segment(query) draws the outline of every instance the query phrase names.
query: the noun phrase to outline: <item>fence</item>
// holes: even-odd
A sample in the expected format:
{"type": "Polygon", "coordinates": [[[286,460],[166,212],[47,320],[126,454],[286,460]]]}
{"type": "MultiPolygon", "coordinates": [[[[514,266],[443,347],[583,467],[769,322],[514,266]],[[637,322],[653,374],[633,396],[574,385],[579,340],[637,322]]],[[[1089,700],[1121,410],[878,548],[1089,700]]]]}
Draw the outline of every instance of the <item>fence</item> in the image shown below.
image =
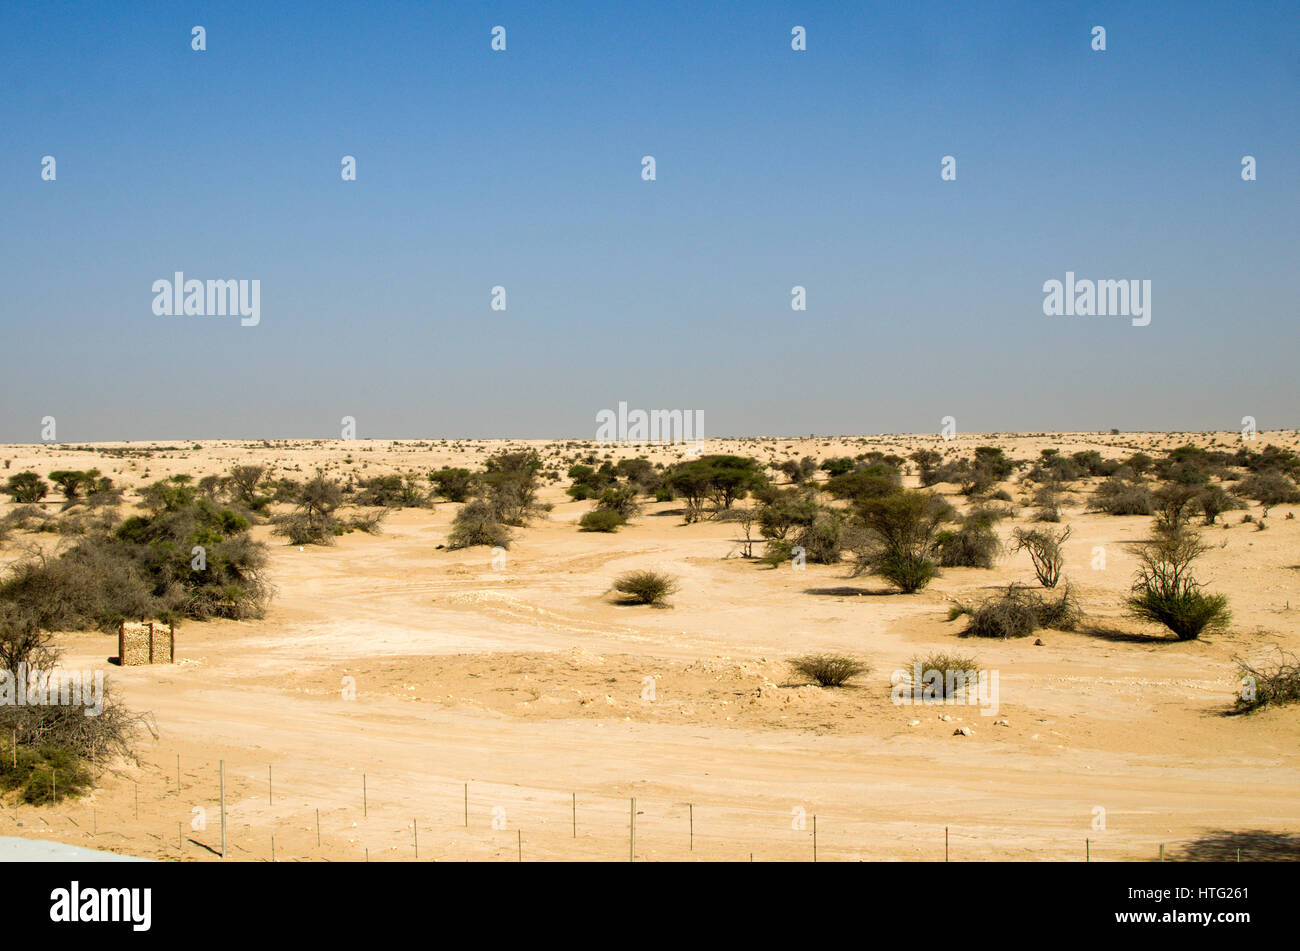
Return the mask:
{"type": "MultiPolygon", "coordinates": [[[[322,768],[308,763],[185,759],[178,755],[173,762],[156,760],[135,769],[105,774],[95,793],[40,808],[5,799],[0,824],[27,835],[165,860],[333,861],[593,860],[598,861],[841,861],[893,859],[914,861],[1045,860],[1165,860],[1190,855],[1156,836],[1097,832],[1053,845],[1001,849],[989,841],[988,831],[958,824],[942,827],[771,806],[672,801],[637,791],[626,797],[442,778],[400,771],[385,773],[322,768]]],[[[1271,857],[1248,848],[1237,860],[1271,857]]]]}

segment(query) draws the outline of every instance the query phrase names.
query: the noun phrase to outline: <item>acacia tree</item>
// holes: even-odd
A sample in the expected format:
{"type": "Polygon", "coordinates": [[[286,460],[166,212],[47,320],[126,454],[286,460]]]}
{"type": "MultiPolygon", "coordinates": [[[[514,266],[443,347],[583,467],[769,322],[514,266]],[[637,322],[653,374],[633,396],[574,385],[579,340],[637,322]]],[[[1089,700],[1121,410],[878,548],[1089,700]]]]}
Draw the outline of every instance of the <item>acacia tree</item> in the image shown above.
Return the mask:
{"type": "Polygon", "coordinates": [[[275,518],[275,533],[288,537],[291,544],[330,544],[342,525],[334,514],[342,501],[342,489],[338,482],[327,478],[321,470],[316,475],[301,486],[296,494],[294,512],[275,518]]]}
{"type": "Polygon", "coordinates": [[[5,491],[18,503],[34,503],[44,499],[48,492],[48,484],[35,472],[27,471],[10,477],[7,481],[5,491]]]}

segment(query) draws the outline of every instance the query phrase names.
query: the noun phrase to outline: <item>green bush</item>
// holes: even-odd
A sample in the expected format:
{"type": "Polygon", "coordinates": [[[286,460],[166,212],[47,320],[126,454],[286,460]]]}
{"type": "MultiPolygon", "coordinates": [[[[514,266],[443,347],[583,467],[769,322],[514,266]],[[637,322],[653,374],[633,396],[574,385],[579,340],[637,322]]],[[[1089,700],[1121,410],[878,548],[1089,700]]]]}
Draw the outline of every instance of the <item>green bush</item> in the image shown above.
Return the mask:
{"type": "Polygon", "coordinates": [[[650,605],[659,607],[667,606],[666,597],[680,589],[676,579],[665,573],[643,570],[624,573],[613,582],[613,589],[623,595],[621,602],[625,604],[650,605]]]}
{"type": "Polygon", "coordinates": [[[584,514],[580,520],[579,526],[581,531],[592,532],[601,532],[612,533],[627,522],[626,518],[617,511],[611,510],[595,509],[584,514]]]}
{"type": "Polygon", "coordinates": [[[1300,492],[1290,478],[1279,471],[1262,471],[1246,477],[1234,488],[1235,493],[1245,498],[1257,500],[1266,508],[1279,504],[1289,504],[1300,503],[1300,492]]]}
{"type": "Polygon", "coordinates": [[[971,567],[992,569],[1003,547],[993,526],[993,515],[986,510],[971,513],[963,519],[959,529],[941,531],[938,536],[939,564],[944,567],[971,567]]]}
{"type": "Polygon", "coordinates": [[[500,547],[508,549],[511,541],[511,535],[508,529],[498,521],[494,508],[486,499],[478,498],[464,504],[454,519],[451,531],[448,537],[448,548],[455,549],[478,546],[500,547]]]}
{"type": "Polygon", "coordinates": [[[468,468],[444,467],[431,473],[429,477],[438,494],[448,501],[456,503],[465,502],[476,490],[478,479],[468,468]]]}
{"type": "Polygon", "coordinates": [[[1115,516],[1132,515],[1151,515],[1153,511],[1153,501],[1150,489],[1144,484],[1129,481],[1114,475],[1098,486],[1089,503],[1093,509],[1115,516]]]}
{"type": "Polygon", "coordinates": [[[53,804],[56,796],[59,801],[77,797],[89,791],[93,784],[93,777],[74,752],[47,743],[36,749],[19,744],[16,758],[7,734],[0,749],[0,789],[8,793],[17,792],[22,801],[31,805],[53,804]]]}
{"type": "Polygon", "coordinates": [[[924,588],[937,573],[935,558],[940,527],[954,516],[951,506],[936,494],[918,490],[901,490],[887,496],[861,499],[855,502],[848,547],[855,552],[855,573],[870,571],[881,576],[906,594],[924,588]]]}
{"type": "Polygon", "coordinates": [[[342,502],[342,488],[338,482],[324,476],[323,472],[318,471],[315,477],[303,484],[294,486],[290,498],[295,507],[293,512],[273,518],[274,533],[288,538],[290,545],[316,544],[327,545],[344,530],[344,526],[335,515],[336,510],[342,502]]]}
{"type": "Polygon", "coordinates": [[[1140,619],[1164,625],[1180,640],[1196,639],[1203,631],[1225,629],[1231,617],[1226,596],[1206,593],[1192,575],[1191,565],[1208,549],[1196,533],[1184,528],[1173,531],[1158,531],[1155,538],[1129,546],[1140,562],[1127,604],[1131,614],[1140,619]]]}
{"type": "Polygon", "coordinates": [[[38,502],[45,498],[48,493],[48,484],[35,472],[28,471],[12,476],[7,480],[5,490],[16,503],[33,503],[38,502]]]}

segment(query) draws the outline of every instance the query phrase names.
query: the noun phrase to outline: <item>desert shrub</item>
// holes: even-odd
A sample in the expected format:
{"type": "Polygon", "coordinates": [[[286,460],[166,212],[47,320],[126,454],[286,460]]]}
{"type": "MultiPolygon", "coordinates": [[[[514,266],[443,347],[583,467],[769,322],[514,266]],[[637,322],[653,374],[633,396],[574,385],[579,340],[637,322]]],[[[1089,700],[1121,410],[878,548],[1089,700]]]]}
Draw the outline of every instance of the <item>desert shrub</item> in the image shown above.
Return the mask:
{"type": "Polygon", "coordinates": [[[455,517],[447,544],[449,549],[458,549],[477,546],[487,546],[509,548],[511,535],[507,527],[501,524],[492,505],[485,498],[476,498],[464,504],[455,517]]]}
{"type": "Polygon", "coordinates": [[[1013,533],[1014,542],[1012,548],[1015,553],[1025,549],[1029,552],[1036,575],[1042,587],[1053,588],[1059,582],[1063,565],[1063,556],[1061,547],[1071,534],[1071,529],[1068,527],[1059,534],[1046,529],[1027,530],[1022,528],[1016,528],[1013,533]]]}
{"type": "Polygon", "coordinates": [[[1135,475],[1140,477],[1146,472],[1151,469],[1155,461],[1150,455],[1142,452],[1136,452],[1124,462],[1124,466],[1132,471],[1135,475]]]}
{"type": "Polygon", "coordinates": [[[699,520],[705,513],[705,502],[711,502],[715,510],[728,509],[734,502],[744,498],[752,491],[766,484],[762,468],[756,459],[735,455],[710,455],[679,463],[666,475],[667,483],[677,495],[686,500],[687,522],[699,520]]]}
{"type": "Polygon", "coordinates": [[[888,496],[858,500],[855,504],[847,546],[855,554],[855,573],[870,571],[881,576],[906,594],[924,588],[937,572],[935,557],[941,525],[953,518],[953,508],[938,495],[920,490],[901,490],[888,496]]]}
{"type": "Polygon", "coordinates": [[[767,539],[785,539],[791,531],[811,524],[820,508],[814,497],[810,494],[796,489],[780,489],[769,487],[755,495],[759,502],[756,513],[760,534],[767,539]]]}
{"type": "Polygon", "coordinates": [[[603,532],[612,533],[619,527],[627,523],[627,519],[617,511],[605,509],[596,509],[586,513],[580,518],[579,526],[581,531],[592,532],[603,532]]]}
{"type": "MultiPolygon", "coordinates": [[[[27,803],[40,804],[53,799],[56,770],[59,797],[82,793],[93,783],[86,762],[118,756],[133,757],[132,742],[139,727],[146,726],[156,735],[150,716],[132,714],[119,704],[108,683],[100,681],[85,691],[86,683],[78,682],[76,691],[66,689],[71,685],[55,674],[47,684],[61,696],[35,703],[30,693],[26,704],[0,703],[0,791],[16,791],[27,803]]],[[[0,599],[0,671],[12,686],[14,679],[38,671],[48,674],[59,668],[59,653],[47,628],[42,626],[41,605],[0,599]]]]}
{"type": "Polygon", "coordinates": [[[979,669],[976,659],[965,655],[945,653],[932,653],[923,658],[917,656],[912,658],[913,689],[921,692],[922,698],[926,701],[945,699],[960,700],[965,694],[967,688],[977,684],[979,669]]]}
{"type": "Polygon", "coordinates": [[[1024,637],[1033,633],[1040,626],[1037,612],[1033,603],[1025,592],[1013,585],[1008,590],[1006,594],[987,599],[970,613],[970,620],[963,635],[996,638],[1024,637]]]}
{"type": "Polygon", "coordinates": [[[1151,491],[1145,484],[1127,481],[1117,476],[1113,476],[1098,486],[1091,498],[1090,505],[1093,509],[1111,515],[1151,515],[1153,511],[1153,503],[1151,491]]]}
{"type": "Polygon", "coordinates": [[[382,533],[383,524],[389,513],[389,508],[355,513],[343,523],[346,531],[358,530],[366,534],[376,535],[382,533]]]}
{"type": "Polygon", "coordinates": [[[871,669],[870,665],[846,656],[830,654],[814,654],[796,658],[788,662],[796,673],[813,681],[823,687],[841,687],[854,677],[869,673],[871,669]]]}
{"type": "Polygon", "coordinates": [[[1300,659],[1294,654],[1278,648],[1277,659],[1254,664],[1238,659],[1238,675],[1243,687],[1237,698],[1238,710],[1248,711],[1271,705],[1281,705],[1300,702],[1300,659]]]}
{"type": "Polygon", "coordinates": [[[827,473],[829,477],[833,477],[845,474],[852,471],[855,467],[855,463],[853,459],[848,457],[836,457],[826,459],[820,464],[819,468],[827,473]]]}
{"type": "Polygon", "coordinates": [[[783,461],[776,466],[777,470],[786,475],[792,483],[799,486],[812,478],[818,468],[816,460],[809,456],[805,456],[800,461],[788,460],[783,461]]]}
{"type": "Polygon", "coordinates": [[[843,543],[843,517],[835,510],[823,510],[816,515],[810,524],[800,528],[793,539],[794,545],[803,547],[806,561],[818,564],[837,564],[841,558],[843,543]]]}
{"type": "Polygon", "coordinates": [[[239,514],[202,497],[128,519],[109,532],[110,520],[96,520],[81,539],[55,557],[41,556],[14,564],[0,586],[0,600],[24,605],[41,628],[51,630],[114,629],[121,620],[144,617],[241,618],[260,617],[271,592],[264,579],[265,548],[248,534],[249,523],[239,514]]]}
{"type": "Polygon", "coordinates": [[[73,751],[48,743],[37,748],[21,745],[14,749],[7,730],[0,745],[0,790],[7,793],[16,792],[21,800],[30,805],[43,805],[81,796],[93,786],[93,777],[73,751]]]}
{"type": "Polygon", "coordinates": [[[666,597],[680,589],[676,579],[665,573],[646,570],[627,572],[614,580],[613,589],[623,595],[619,603],[630,604],[660,606],[667,606],[666,597]]]}
{"type": "Polygon", "coordinates": [[[993,525],[997,515],[993,510],[983,508],[970,512],[963,520],[958,529],[941,531],[938,536],[939,564],[944,567],[972,567],[992,569],[1001,550],[1002,546],[993,525]]]}
{"type": "Polygon", "coordinates": [[[298,487],[292,498],[295,507],[293,512],[273,518],[274,533],[288,538],[290,545],[331,544],[334,538],[345,529],[334,513],[342,501],[342,488],[337,481],[328,478],[319,470],[316,476],[298,487]]]}
{"type": "Polygon", "coordinates": [[[572,482],[565,493],[575,500],[580,501],[596,498],[608,487],[614,484],[617,479],[614,468],[607,460],[599,469],[585,464],[577,464],[570,466],[567,473],[572,482]]]}
{"type": "Polygon", "coordinates": [[[415,476],[391,474],[372,477],[358,481],[359,488],[352,501],[356,506],[393,508],[422,507],[428,504],[429,500],[427,493],[419,488],[415,476]]]}
{"type": "Polygon", "coordinates": [[[898,491],[901,485],[901,476],[897,469],[882,462],[861,467],[830,478],[822,488],[834,498],[852,501],[888,496],[898,491]]]}
{"type": "Polygon", "coordinates": [[[429,478],[437,493],[449,502],[464,503],[477,489],[478,478],[469,469],[445,466],[429,474],[429,478]]]}
{"type": "Polygon", "coordinates": [[[28,471],[11,476],[6,482],[5,491],[17,503],[33,503],[38,502],[45,498],[48,493],[48,484],[35,472],[28,471]]]}
{"type": "Polygon", "coordinates": [[[507,525],[522,526],[528,519],[544,512],[548,507],[537,502],[536,496],[539,486],[537,473],[543,466],[536,450],[501,451],[487,460],[483,481],[486,487],[486,498],[496,521],[507,525]]]}
{"type": "Polygon", "coordinates": [[[1157,525],[1163,530],[1176,530],[1185,524],[1195,510],[1198,502],[1205,490],[1204,485],[1172,482],[1162,486],[1153,493],[1153,500],[1157,525]]]}
{"type": "Polygon", "coordinates": [[[1024,477],[1026,481],[1041,483],[1055,482],[1060,483],[1070,482],[1080,479],[1085,473],[1085,469],[1072,457],[1062,455],[1058,449],[1045,449],[1041,451],[1040,458],[1024,477]]]}
{"type": "Polygon", "coordinates": [[[635,517],[640,511],[640,507],[636,499],[636,490],[630,486],[620,486],[616,485],[603,490],[596,501],[596,510],[612,512],[616,514],[625,522],[635,517]]]}
{"type": "Polygon", "coordinates": [[[1300,503],[1300,492],[1293,481],[1280,471],[1265,471],[1252,474],[1241,480],[1234,489],[1234,493],[1242,497],[1258,501],[1266,508],[1276,505],[1300,503]]]}
{"type": "Polygon", "coordinates": [[[1030,592],[1026,595],[1032,603],[1040,626],[1046,628],[1065,631],[1072,631],[1076,629],[1082,617],[1082,612],[1072,589],[1066,584],[1056,600],[1051,600],[1035,592],[1030,592]]]}
{"type": "Polygon", "coordinates": [[[1192,575],[1192,565],[1208,548],[1196,533],[1185,528],[1158,532],[1154,538],[1129,546],[1140,562],[1127,604],[1131,614],[1140,619],[1164,625],[1180,640],[1196,639],[1204,630],[1220,630],[1225,628],[1231,616],[1225,595],[1206,593],[1192,575]]]}
{"type": "Polygon", "coordinates": [[[81,497],[83,490],[93,488],[96,480],[100,474],[98,469],[84,471],[78,470],[59,470],[49,473],[49,480],[60,488],[66,500],[73,501],[81,497]]]}
{"type": "Polygon", "coordinates": [[[640,494],[654,495],[663,483],[663,475],[648,459],[640,457],[619,460],[614,469],[617,476],[622,478],[640,494]]]}
{"type": "Polygon", "coordinates": [[[1195,503],[1204,516],[1204,525],[1214,525],[1219,515],[1226,511],[1245,507],[1244,503],[1225,492],[1220,485],[1211,485],[1204,488],[1198,496],[1195,503]]]}
{"type": "Polygon", "coordinates": [[[1033,517],[1033,521],[1055,523],[1060,522],[1060,497],[1061,493],[1060,484],[1055,481],[1050,481],[1038,488],[1033,495],[1033,501],[1036,507],[1033,517]]]}

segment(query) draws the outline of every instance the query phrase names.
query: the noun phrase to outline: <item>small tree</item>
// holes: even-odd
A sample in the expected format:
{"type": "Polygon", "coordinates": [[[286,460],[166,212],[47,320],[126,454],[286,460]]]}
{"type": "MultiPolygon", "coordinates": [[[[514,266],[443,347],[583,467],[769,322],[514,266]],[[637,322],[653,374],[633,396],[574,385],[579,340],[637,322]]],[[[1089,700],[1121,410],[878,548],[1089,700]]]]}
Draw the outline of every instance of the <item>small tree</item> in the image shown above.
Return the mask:
{"type": "Polygon", "coordinates": [[[1231,617],[1226,596],[1219,594],[1207,594],[1192,575],[1191,566],[1208,548],[1194,531],[1184,527],[1177,530],[1158,530],[1153,538],[1130,547],[1140,562],[1127,604],[1134,617],[1167,626],[1179,640],[1195,640],[1204,630],[1224,630],[1231,617]]]}
{"type": "Polygon", "coordinates": [[[334,514],[342,500],[342,489],[337,481],[327,478],[320,471],[298,489],[295,500],[295,509],[292,513],[276,518],[274,533],[287,536],[291,544],[330,544],[335,536],[341,532],[343,526],[334,514]]]}
{"type": "Polygon", "coordinates": [[[1177,531],[1186,523],[1195,510],[1206,489],[1203,485],[1171,482],[1158,489],[1153,495],[1156,519],[1159,529],[1165,531],[1177,531]]]}
{"type": "Polygon", "coordinates": [[[235,501],[251,511],[260,512],[268,507],[271,500],[269,496],[260,495],[259,490],[268,474],[267,467],[260,465],[251,464],[234,466],[231,470],[227,483],[235,501]]]}
{"type": "Polygon", "coordinates": [[[83,487],[94,485],[94,480],[100,475],[98,470],[81,471],[77,470],[58,470],[48,474],[50,481],[59,487],[66,500],[71,502],[79,498],[83,487]]]}
{"type": "Polygon", "coordinates": [[[1059,535],[1046,529],[1028,530],[1019,527],[1013,532],[1014,542],[1012,549],[1014,553],[1025,549],[1029,552],[1038,580],[1045,588],[1054,588],[1060,579],[1063,563],[1061,547],[1071,534],[1071,529],[1067,526],[1059,535]]]}
{"type": "Polygon", "coordinates": [[[855,505],[850,547],[856,553],[855,574],[870,571],[880,575],[905,593],[912,593],[925,587],[938,571],[934,559],[940,527],[954,516],[952,507],[937,494],[918,490],[901,490],[887,496],[863,499],[855,505]]]}
{"type": "Polygon", "coordinates": [[[35,503],[45,498],[48,493],[48,484],[35,472],[27,471],[10,477],[7,481],[5,490],[13,499],[17,503],[35,503]]]}
{"type": "Polygon", "coordinates": [[[464,502],[475,490],[478,478],[466,468],[444,467],[431,473],[429,477],[438,494],[448,501],[456,503],[464,502]]]}

